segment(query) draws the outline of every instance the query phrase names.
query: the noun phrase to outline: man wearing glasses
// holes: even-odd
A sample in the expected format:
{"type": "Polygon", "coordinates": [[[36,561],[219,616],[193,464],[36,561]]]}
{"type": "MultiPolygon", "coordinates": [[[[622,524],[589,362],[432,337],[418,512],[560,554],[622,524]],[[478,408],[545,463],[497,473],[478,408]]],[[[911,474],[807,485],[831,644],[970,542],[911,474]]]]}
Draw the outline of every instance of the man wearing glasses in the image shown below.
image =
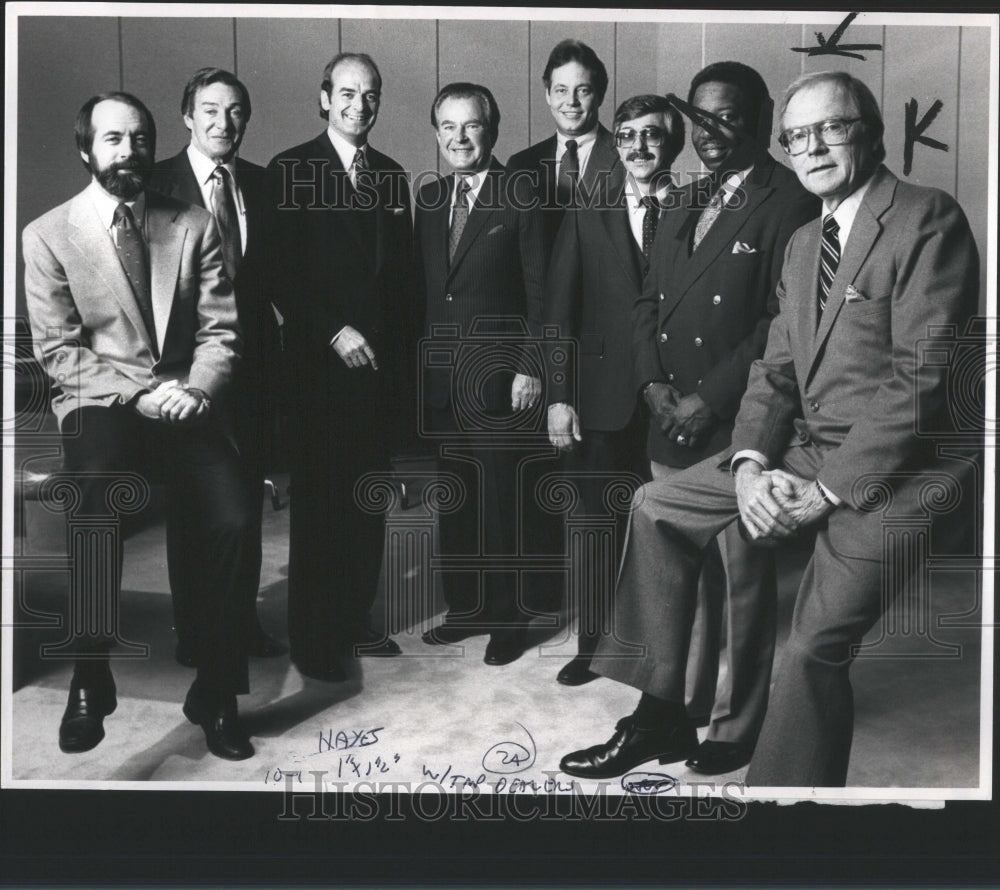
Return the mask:
{"type": "Polygon", "coordinates": [[[567,755],[560,766],[573,776],[615,776],[653,758],[665,763],[684,757],[693,733],[683,710],[684,631],[693,607],[703,549],[721,529],[740,520],[749,539],[770,547],[804,530],[816,532],[813,551],[798,592],[789,640],[746,781],[751,786],[839,786],[846,785],[854,719],[849,669],[858,645],[912,575],[910,565],[884,565],[883,525],[886,506],[899,516],[916,510],[929,473],[954,473],[920,429],[948,429],[948,364],[933,358],[943,350],[926,348],[928,340],[939,339],[944,350],[977,310],[979,257],[964,213],[947,193],[901,182],[884,167],[883,122],[876,100],[865,85],[842,71],[800,76],[787,90],[783,104],[781,141],[802,184],[823,201],[822,217],[796,231],[789,242],[777,292],[781,310],[770,328],[764,359],[754,362],[728,450],[672,478],[649,483],[638,493],[617,593],[616,624],[646,646],[645,658],[625,657],[615,641],[603,641],[593,662],[594,670],[643,690],[637,711],[620,722],[610,742],[567,755]]]}
{"type": "MultiPolygon", "coordinates": [[[[795,229],[818,215],[819,201],[802,187],[792,173],[767,154],[773,106],[765,82],[754,69],[736,62],[719,62],[705,68],[693,77],[688,96],[693,146],[709,174],[684,190],[664,221],[633,316],[636,391],[641,392],[650,414],[647,448],[653,479],[664,479],[727,448],[751,363],[763,354],[768,328],[777,309],[775,293],[786,243],[795,229]]],[[[766,711],[775,635],[776,593],[773,554],[750,547],[733,525],[707,547],[701,571],[698,620],[690,632],[687,711],[697,723],[711,715],[707,737],[687,766],[705,774],[727,773],[748,763],[766,711]],[[719,617],[724,599],[727,605],[727,668],[719,685],[719,617]]]]}
{"type": "MultiPolygon", "coordinates": [[[[612,201],[568,212],[560,229],[550,264],[544,324],[558,326],[561,341],[572,337],[578,344],[576,367],[567,374],[551,374],[548,389],[548,430],[551,443],[566,453],[566,470],[581,483],[581,506],[589,518],[605,516],[604,493],[619,478],[632,487],[650,476],[645,457],[645,424],[634,387],[631,312],[649,264],[648,258],[670,186],[670,166],[684,145],[683,117],[661,96],[641,95],[622,102],[614,117],[615,141],[622,164],[611,186],[612,201]]],[[[611,578],[602,586],[576,592],[579,623],[578,655],[557,673],[558,683],[575,687],[598,678],[588,668],[602,628],[610,621],[611,578]]],[[[615,567],[620,558],[625,529],[623,520],[615,540],[615,567]]]]}

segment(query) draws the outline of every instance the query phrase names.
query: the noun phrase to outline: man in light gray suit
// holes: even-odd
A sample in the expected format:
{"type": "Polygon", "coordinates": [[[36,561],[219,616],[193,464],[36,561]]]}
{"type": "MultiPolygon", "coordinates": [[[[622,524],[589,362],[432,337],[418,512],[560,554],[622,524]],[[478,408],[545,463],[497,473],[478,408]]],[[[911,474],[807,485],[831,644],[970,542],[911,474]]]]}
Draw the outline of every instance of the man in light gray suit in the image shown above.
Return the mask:
{"type": "MultiPolygon", "coordinates": [[[[120,489],[138,484],[128,476],[137,470],[167,483],[170,501],[184,504],[169,514],[191,525],[193,546],[182,555],[198,583],[198,673],[184,703],[184,715],[203,728],[209,749],[219,757],[241,761],[255,752],[237,717],[236,695],[248,692],[246,641],[241,629],[252,518],[248,490],[230,433],[221,426],[218,404],[225,396],[241,346],[232,287],[224,272],[221,240],[210,212],[145,189],[155,154],[155,124],[146,106],[131,94],[116,92],[97,95],[83,105],[76,122],[76,145],[92,180],[80,194],[29,224],[23,234],[26,297],[36,356],[54,385],[52,407],[62,430],[66,478],[75,490],[78,514],[114,523],[120,489]]],[[[123,545],[118,537],[115,552],[82,553],[72,570],[82,627],[74,627],[76,658],[69,699],[59,730],[59,747],[68,754],[90,750],[104,738],[103,720],[118,707],[108,653],[115,643],[123,545]]]]}
{"type": "Polygon", "coordinates": [[[770,705],[746,779],[753,786],[840,786],[846,783],[853,728],[853,702],[849,671],[856,647],[906,581],[908,566],[893,565],[894,588],[884,589],[883,525],[885,501],[902,514],[917,503],[928,472],[945,468],[932,440],[918,434],[918,415],[924,428],[948,428],[947,365],[924,359],[927,340],[947,346],[977,310],[978,254],[965,214],[947,193],[903,183],[884,167],[883,121],[869,88],[844,72],[821,72],[800,77],[786,90],[780,140],[803,186],[823,200],[822,219],[802,227],[790,238],[778,291],[779,314],[771,326],[764,358],[754,364],[735,425],[731,448],[670,479],[650,483],[638,492],[618,586],[616,622],[622,641],[605,641],[593,661],[593,670],[643,691],[637,710],[619,722],[615,735],[606,743],[566,755],[560,765],[568,774],[592,778],[617,776],[654,757],[664,764],[688,757],[698,740],[683,706],[686,636],[703,549],[722,528],[739,519],[751,540],[770,546],[806,530],[816,534],[812,558],[804,573],[770,705]],[[646,646],[640,658],[629,642],[646,646]]]}

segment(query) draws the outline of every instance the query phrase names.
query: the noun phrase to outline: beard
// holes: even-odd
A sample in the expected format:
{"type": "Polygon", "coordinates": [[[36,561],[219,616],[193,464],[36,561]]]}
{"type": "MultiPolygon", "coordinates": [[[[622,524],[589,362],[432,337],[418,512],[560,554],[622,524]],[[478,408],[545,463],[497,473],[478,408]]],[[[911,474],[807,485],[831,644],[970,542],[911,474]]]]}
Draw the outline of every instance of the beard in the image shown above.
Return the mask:
{"type": "Polygon", "coordinates": [[[126,201],[136,198],[143,189],[149,177],[151,170],[151,165],[148,161],[138,158],[132,160],[112,163],[102,168],[91,153],[90,160],[91,169],[101,187],[111,195],[126,201]]]}

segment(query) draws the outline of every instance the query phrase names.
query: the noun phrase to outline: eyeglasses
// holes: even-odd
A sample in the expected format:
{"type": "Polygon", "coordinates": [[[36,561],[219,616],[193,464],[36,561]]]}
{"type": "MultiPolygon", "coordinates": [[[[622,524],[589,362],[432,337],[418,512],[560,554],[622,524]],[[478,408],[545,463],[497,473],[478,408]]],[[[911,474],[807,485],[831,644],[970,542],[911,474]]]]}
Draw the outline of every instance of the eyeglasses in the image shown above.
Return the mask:
{"type": "Polygon", "coordinates": [[[637,132],[632,129],[623,129],[616,132],[615,137],[616,145],[620,148],[630,147],[635,145],[640,138],[648,147],[659,147],[663,142],[666,135],[663,130],[657,127],[647,127],[637,132]]]}
{"type": "Polygon", "coordinates": [[[852,119],[830,119],[808,126],[794,128],[784,131],[779,137],[779,142],[788,155],[798,155],[806,151],[808,147],[810,135],[828,146],[840,145],[849,142],[850,125],[861,121],[861,117],[852,119]]]}

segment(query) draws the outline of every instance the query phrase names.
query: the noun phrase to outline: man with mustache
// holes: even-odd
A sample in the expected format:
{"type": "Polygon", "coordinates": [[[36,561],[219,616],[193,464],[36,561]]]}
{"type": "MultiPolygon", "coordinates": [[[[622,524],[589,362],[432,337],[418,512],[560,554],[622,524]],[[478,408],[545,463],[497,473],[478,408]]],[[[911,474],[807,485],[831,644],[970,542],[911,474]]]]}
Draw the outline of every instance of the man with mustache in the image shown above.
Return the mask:
{"type": "MultiPolygon", "coordinates": [[[[252,757],[254,750],[238,719],[236,695],[248,692],[247,662],[241,625],[254,523],[245,478],[217,406],[230,384],[241,346],[232,287],[224,271],[222,245],[211,213],[146,189],[155,153],[155,125],[147,108],[131,94],[116,92],[97,95],[84,104],[76,120],[76,144],[92,182],[83,192],[28,225],[23,234],[26,297],[36,356],[53,382],[52,407],[62,430],[65,471],[77,499],[75,513],[114,524],[121,493],[135,487],[134,472],[166,481],[171,505],[167,521],[192,524],[190,550],[169,557],[189,561],[184,574],[199,578],[201,593],[194,621],[198,641],[197,674],[184,702],[184,715],[203,728],[210,752],[232,761],[252,757]]],[[[90,750],[104,738],[104,719],[118,707],[108,654],[116,642],[122,547],[118,538],[114,552],[82,550],[73,569],[75,606],[79,612],[73,643],[77,654],[68,702],[59,730],[59,747],[68,754],[90,750]]]]}
{"type": "MultiPolygon", "coordinates": [[[[569,371],[556,364],[549,369],[548,430],[551,443],[565,453],[565,467],[581,488],[581,507],[589,517],[605,517],[604,491],[617,478],[631,485],[650,477],[645,452],[645,422],[635,390],[631,318],[632,305],[641,292],[657,227],[666,207],[671,186],[670,166],[684,145],[683,117],[661,96],[639,95],[622,102],[614,115],[614,137],[623,166],[609,185],[608,201],[568,212],[560,229],[550,263],[543,323],[558,326],[560,340],[573,339],[577,344],[576,366],[569,371]]],[[[589,668],[591,656],[611,616],[611,590],[596,586],[574,592],[579,623],[578,655],[560,669],[556,679],[563,685],[577,686],[598,678],[589,668]]],[[[622,552],[626,516],[621,514],[616,537],[615,567],[622,552]]]]}
{"type": "MultiPolygon", "coordinates": [[[[151,188],[212,211],[222,238],[226,272],[234,284],[239,322],[243,340],[243,355],[227,402],[241,459],[246,470],[256,521],[261,522],[266,457],[272,433],[275,389],[279,375],[280,342],[276,316],[261,287],[265,254],[263,215],[265,207],[263,168],[237,157],[252,111],[248,90],[232,73],[218,68],[200,68],[184,87],[181,105],[184,123],[190,133],[190,142],[179,154],[155,164],[151,188]]],[[[171,576],[177,644],[175,659],[186,666],[195,665],[197,648],[193,619],[199,594],[196,579],[171,576]]],[[[246,600],[246,629],[248,654],[260,657],[275,657],[287,651],[261,628],[256,606],[262,556],[260,547],[255,545],[246,600]]],[[[185,523],[176,524],[181,536],[168,536],[168,549],[182,551],[189,546],[185,523]]],[[[178,572],[183,560],[170,560],[178,572]]]]}
{"type": "MultiPolygon", "coordinates": [[[[727,447],[752,362],[762,354],[770,322],[777,310],[775,293],[786,243],[794,231],[818,213],[818,202],[766,149],[771,127],[770,95],[759,73],[739,62],[720,62],[707,66],[692,79],[687,102],[693,116],[691,142],[710,175],[689,185],[661,224],[642,293],[633,310],[635,385],[649,410],[648,454],[654,480],[663,480],[727,447]]],[[[707,690],[715,699],[706,740],[695,750],[696,738],[692,727],[676,759],[687,758],[690,769],[707,774],[730,772],[748,763],[766,711],[775,638],[776,587],[773,553],[752,548],[733,525],[706,547],[701,572],[699,607],[704,610],[700,636],[692,640],[688,623],[684,647],[690,671],[706,669],[714,688],[718,665],[717,624],[709,615],[727,600],[727,669],[720,688],[707,690]]],[[[632,641],[628,628],[615,627],[622,639],[632,641]]]]}
{"type": "Polygon", "coordinates": [[[415,425],[412,410],[420,308],[412,290],[412,229],[408,184],[401,166],[368,143],[380,110],[382,82],[376,63],[366,54],[347,52],[334,56],[324,69],[319,96],[320,113],[328,127],[316,138],[280,153],[268,164],[269,189],[268,286],[271,299],[283,315],[289,384],[286,400],[291,420],[289,459],[291,478],[288,611],[291,658],[304,676],[330,682],[345,680],[347,661],[356,656],[397,656],[400,647],[370,622],[381,563],[384,517],[364,509],[354,490],[365,474],[389,471],[390,452],[415,425]]]}

